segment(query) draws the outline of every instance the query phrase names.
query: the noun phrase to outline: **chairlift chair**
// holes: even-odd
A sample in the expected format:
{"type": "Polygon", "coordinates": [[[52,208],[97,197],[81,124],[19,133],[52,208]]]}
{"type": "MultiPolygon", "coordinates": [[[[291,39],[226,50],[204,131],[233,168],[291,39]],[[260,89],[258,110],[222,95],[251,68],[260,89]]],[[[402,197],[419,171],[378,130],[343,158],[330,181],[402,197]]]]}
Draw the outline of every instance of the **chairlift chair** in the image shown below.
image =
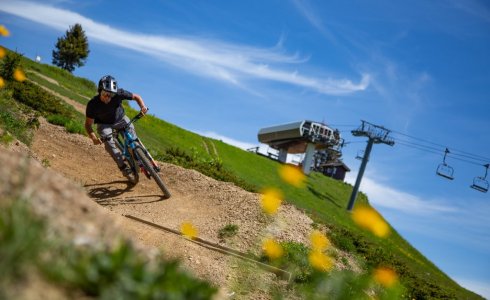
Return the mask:
{"type": "Polygon", "coordinates": [[[454,179],[453,173],[454,175],[454,169],[445,162],[446,157],[449,152],[450,154],[450,151],[446,148],[444,156],[443,161],[438,167],[436,171],[436,174],[447,179],[452,180],[454,179]]]}
{"type": "Polygon", "coordinates": [[[486,179],[488,171],[490,164],[486,164],[485,166],[484,164],[485,170],[485,175],[483,176],[478,176],[474,178],[473,183],[470,187],[478,191],[486,193],[488,191],[489,187],[489,183],[486,179]]]}
{"type": "Polygon", "coordinates": [[[356,159],[363,160],[364,156],[364,152],[366,151],[362,150],[359,150],[357,153],[356,157],[354,158],[356,159]]]}

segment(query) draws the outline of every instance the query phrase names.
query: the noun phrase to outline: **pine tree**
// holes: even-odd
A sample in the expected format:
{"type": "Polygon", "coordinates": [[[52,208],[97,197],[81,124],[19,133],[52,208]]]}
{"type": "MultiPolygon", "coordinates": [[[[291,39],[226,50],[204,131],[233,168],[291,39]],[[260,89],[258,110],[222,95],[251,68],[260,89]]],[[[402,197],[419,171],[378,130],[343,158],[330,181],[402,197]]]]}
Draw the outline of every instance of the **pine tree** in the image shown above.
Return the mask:
{"type": "Polygon", "coordinates": [[[75,24],[74,26],[70,26],[69,30],[67,30],[65,36],[59,38],[55,46],[57,50],[53,50],[52,54],[53,56],[53,64],[54,64],[72,73],[75,67],[80,67],[84,65],[89,53],[88,40],[82,27],[80,24],[75,24]]]}

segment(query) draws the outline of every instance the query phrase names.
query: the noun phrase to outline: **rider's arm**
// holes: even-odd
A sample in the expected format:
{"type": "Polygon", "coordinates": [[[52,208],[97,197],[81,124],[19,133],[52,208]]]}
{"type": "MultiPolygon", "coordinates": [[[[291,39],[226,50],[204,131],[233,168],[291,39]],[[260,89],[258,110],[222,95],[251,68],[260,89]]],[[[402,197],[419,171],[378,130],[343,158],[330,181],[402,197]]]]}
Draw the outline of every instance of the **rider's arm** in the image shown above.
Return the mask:
{"type": "Polygon", "coordinates": [[[146,107],[144,102],[141,96],[133,93],[132,98],[134,100],[137,102],[140,108],[142,113],[145,114],[148,110],[148,108],[146,107]]]}
{"type": "Polygon", "coordinates": [[[93,119],[86,117],[85,126],[86,131],[89,137],[93,142],[96,146],[97,145],[102,143],[93,130],[92,126],[94,123],[94,119],[93,119]]]}

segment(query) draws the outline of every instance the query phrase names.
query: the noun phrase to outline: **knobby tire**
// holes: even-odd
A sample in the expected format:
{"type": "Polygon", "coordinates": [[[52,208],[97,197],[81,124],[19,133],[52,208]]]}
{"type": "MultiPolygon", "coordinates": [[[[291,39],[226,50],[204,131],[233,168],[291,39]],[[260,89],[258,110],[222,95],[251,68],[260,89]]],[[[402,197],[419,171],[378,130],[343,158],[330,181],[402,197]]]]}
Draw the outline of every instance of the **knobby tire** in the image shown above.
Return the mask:
{"type": "Polygon", "coordinates": [[[142,148],[138,147],[134,149],[134,150],[144,166],[144,167],[151,176],[153,178],[164,194],[165,198],[170,198],[171,194],[165,185],[163,181],[155,170],[152,164],[142,148]]]}

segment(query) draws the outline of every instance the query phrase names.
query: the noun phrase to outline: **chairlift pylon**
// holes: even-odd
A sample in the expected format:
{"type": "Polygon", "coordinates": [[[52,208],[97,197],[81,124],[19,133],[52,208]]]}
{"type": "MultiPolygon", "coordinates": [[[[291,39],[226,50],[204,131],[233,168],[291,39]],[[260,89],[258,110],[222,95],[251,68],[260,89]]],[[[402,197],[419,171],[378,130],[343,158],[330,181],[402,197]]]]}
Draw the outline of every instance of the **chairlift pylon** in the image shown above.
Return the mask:
{"type": "Polygon", "coordinates": [[[486,193],[488,191],[489,187],[489,183],[486,179],[488,173],[488,169],[490,165],[490,164],[486,164],[485,166],[484,164],[485,170],[485,175],[483,176],[478,176],[473,179],[473,183],[470,187],[478,191],[486,193]]]}
{"type": "Polygon", "coordinates": [[[453,173],[454,175],[454,169],[446,163],[445,159],[446,159],[447,154],[451,153],[450,152],[447,147],[445,150],[443,161],[438,167],[436,171],[436,174],[450,180],[453,180],[454,178],[453,173]]]}

